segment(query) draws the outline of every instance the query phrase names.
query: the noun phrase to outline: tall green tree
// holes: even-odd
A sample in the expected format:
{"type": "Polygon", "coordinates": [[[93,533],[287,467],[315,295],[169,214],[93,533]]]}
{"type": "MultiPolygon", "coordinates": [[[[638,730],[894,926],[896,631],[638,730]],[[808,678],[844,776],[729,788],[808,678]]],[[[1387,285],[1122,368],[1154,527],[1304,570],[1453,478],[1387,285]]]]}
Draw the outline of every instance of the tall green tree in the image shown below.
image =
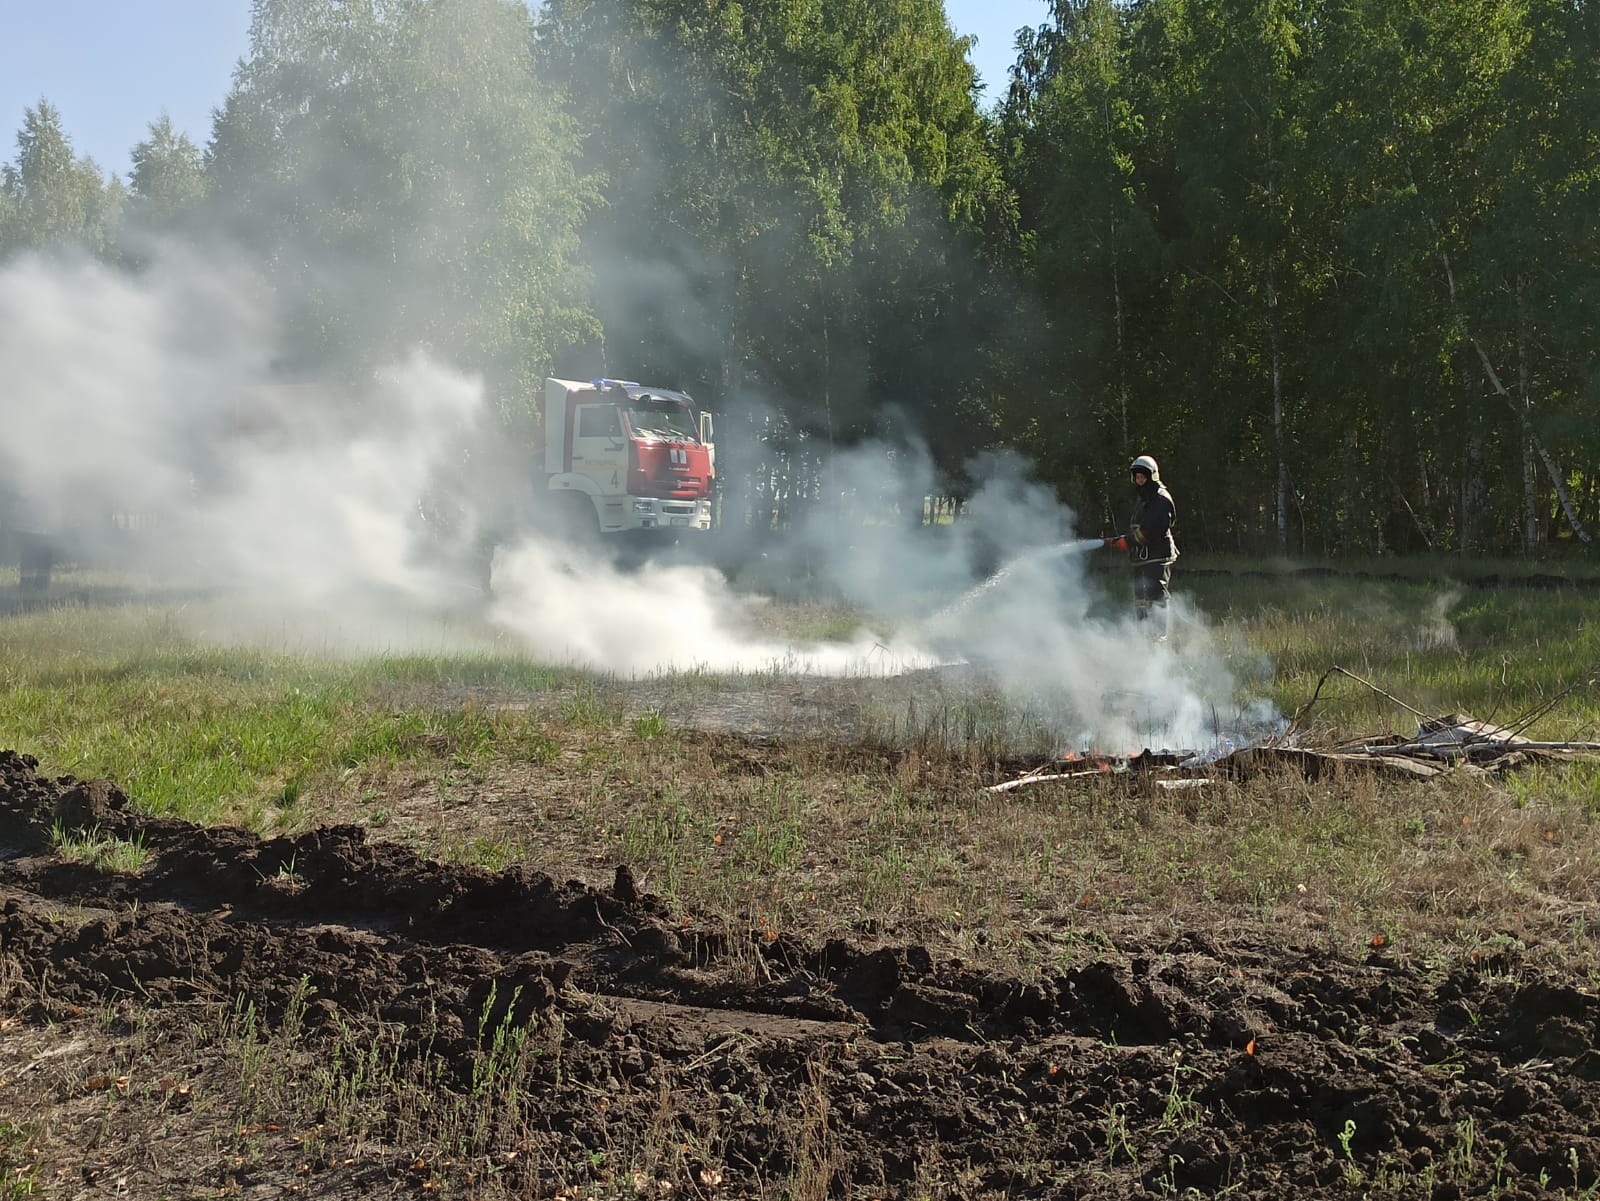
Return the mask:
{"type": "Polygon", "coordinates": [[[525,413],[532,390],[566,348],[596,336],[577,250],[589,190],[575,169],[578,147],[570,123],[531,67],[531,14],[518,0],[254,0],[250,50],[218,115],[206,161],[212,186],[234,233],[269,262],[298,334],[296,354],[302,361],[363,366],[419,345],[483,372],[516,412],[525,413]]]}
{"type": "Polygon", "coordinates": [[[1018,67],[1000,116],[1008,176],[1017,189],[1028,234],[1024,249],[1049,334],[1024,356],[1031,378],[1024,406],[1012,406],[1009,419],[1026,421],[1014,434],[1077,504],[1112,520],[1112,485],[1121,497],[1122,465],[1134,455],[1134,437],[1149,438],[1148,407],[1137,402],[1147,370],[1139,325],[1152,319],[1158,306],[1159,248],[1148,195],[1151,180],[1142,173],[1148,139],[1143,96],[1129,81],[1130,19],[1127,10],[1106,0],[1056,0],[1049,25],[1024,33],[1018,67]]]}
{"type": "MultiPolygon", "coordinates": [[[[1186,398],[1184,420],[1172,430],[1186,457],[1197,454],[1209,469],[1204,486],[1227,489],[1234,514],[1267,509],[1271,537],[1280,551],[1289,547],[1291,521],[1305,512],[1296,502],[1296,483],[1309,467],[1302,440],[1322,441],[1306,427],[1305,318],[1325,274],[1315,231],[1306,227],[1297,190],[1308,108],[1306,80],[1316,56],[1317,24],[1305,0],[1161,0],[1143,7],[1136,31],[1135,62],[1150,94],[1152,198],[1165,231],[1169,312],[1162,335],[1167,349],[1179,348],[1184,370],[1160,381],[1170,395],[1186,398]],[[1251,504],[1252,481],[1264,483],[1268,505],[1251,504]]],[[[1257,531],[1247,527],[1236,532],[1247,540],[1257,531]]]]}
{"type": "Polygon", "coordinates": [[[725,0],[550,0],[541,29],[539,59],[563,86],[587,131],[586,164],[604,179],[605,203],[585,234],[596,271],[612,369],[680,380],[721,395],[763,394],[795,429],[823,441],[848,440],[883,423],[892,406],[971,450],[972,429],[958,430],[978,389],[988,251],[1008,222],[1008,200],[975,99],[975,75],[937,0],[784,0],[756,7],[725,0]]]}
{"type": "Polygon", "coordinates": [[[1468,266],[1483,277],[1494,298],[1491,335],[1497,330],[1499,370],[1484,369],[1517,427],[1515,442],[1520,471],[1508,470],[1508,494],[1521,487],[1521,543],[1530,554],[1547,537],[1569,534],[1588,542],[1600,520],[1594,501],[1596,467],[1600,462],[1600,435],[1592,418],[1600,393],[1592,388],[1600,362],[1600,321],[1594,305],[1600,298],[1600,223],[1592,219],[1600,200],[1600,79],[1587,67],[1600,52],[1600,12],[1592,5],[1530,0],[1523,21],[1527,35],[1513,68],[1498,80],[1498,103],[1504,115],[1485,149],[1486,178],[1493,183],[1494,201],[1473,244],[1468,266]],[[1557,515],[1546,500],[1555,491],[1557,515]]]}
{"type": "Polygon", "coordinates": [[[164,114],[150,125],[148,136],[133,147],[131,157],[129,217],[150,228],[171,230],[191,220],[206,197],[208,186],[203,153],[188,136],[175,131],[169,116],[164,114]]]}
{"type": "Polygon", "coordinates": [[[1469,550],[1534,540],[1530,519],[1540,492],[1554,493],[1571,529],[1588,536],[1567,489],[1568,470],[1557,463],[1539,431],[1547,404],[1557,413],[1572,384],[1537,371],[1555,297],[1539,282],[1569,261],[1595,263],[1593,250],[1549,220],[1567,161],[1582,161],[1581,137],[1554,155],[1548,149],[1563,123],[1549,120],[1564,99],[1533,49],[1533,32],[1562,6],[1542,0],[1461,0],[1444,6],[1407,2],[1391,4],[1357,3],[1339,9],[1328,23],[1330,65],[1324,85],[1325,161],[1337,164],[1351,192],[1337,229],[1350,267],[1346,284],[1367,319],[1348,325],[1351,351],[1388,368],[1387,377],[1399,384],[1379,420],[1401,457],[1371,466],[1396,478],[1395,492],[1423,529],[1448,531],[1434,543],[1469,550]]]}
{"type": "Polygon", "coordinates": [[[53,246],[77,247],[99,255],[107,252],[114,237],[124,190],[116,180],[106,178],[92,159],[76,157],[62,124],[59,111],[42,98],[38,105],[25,109],[23,125],[16,138],[17,156],[0,171],[0,255],[23,249],[53,246]]]}

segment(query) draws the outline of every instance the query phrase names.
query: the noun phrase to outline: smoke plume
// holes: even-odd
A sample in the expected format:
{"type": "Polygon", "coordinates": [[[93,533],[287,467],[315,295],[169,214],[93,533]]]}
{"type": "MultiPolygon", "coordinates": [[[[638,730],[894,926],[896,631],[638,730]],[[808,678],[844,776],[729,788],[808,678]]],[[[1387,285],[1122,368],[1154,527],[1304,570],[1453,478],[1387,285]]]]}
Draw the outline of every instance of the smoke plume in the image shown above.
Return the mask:
{"type": "MultiPolygon", "coordinates": [[[[487,593],[489,512],[515,499],[449,491],[489,420],[482,384],[472,376],[419,353],[366,380],[278,382],[272,369],[279,324],[267,293],[244,267],[170,251],[136,278],[86,260],[26,257],[0,269],[0,366],[9,382],[0,409],[8,436],[0,452],[4,477],[89,560],[114,558],[169,583],[222,591],[226,602],[194,608],[202,636],[346,652],[517,646],[541,658],[628,675],[688,670],[879,676],[954,664],[1059,722],[1063,744],[1208,746],[1237,689],[1196,614],[1180,606],[1178,637],[1158,645],[1094,579],[1068,513],[1010,457],[983,463],[968,519],[940,532],[900,519],[862,520],[932,489],[932,463],[918,450],[867,445],[838,455],[825,466],[828,495],[760,565],[774,579],[804,574],[812,586],[870,616],[852,639],[805,644],[760,632],[763,597],[704,564],[652,563],[626,571],[605,556],[542,536],[536,507],[520,530],[499,540],[487,593]]],[[[512,473],[503,486],[532,489],[512,473]]]]}

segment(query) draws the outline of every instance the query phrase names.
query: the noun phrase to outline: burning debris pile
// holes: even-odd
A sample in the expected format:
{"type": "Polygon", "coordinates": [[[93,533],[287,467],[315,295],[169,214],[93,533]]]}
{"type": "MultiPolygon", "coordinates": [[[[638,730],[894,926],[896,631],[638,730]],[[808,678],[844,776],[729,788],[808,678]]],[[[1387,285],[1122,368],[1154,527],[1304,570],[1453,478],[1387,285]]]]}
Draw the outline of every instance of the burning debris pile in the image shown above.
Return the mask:
{"type": "Polygon", "coordinates": [[[1159,791],[1202,788],[1217,780],[1245,780],[1270,771],[1289,770],[1309,780],[1334,779],[1359,771],[1396,778],[1428,779],[1446,772],[1508,773],[1542,762],[1600,761],[1600,741],[1537,741],[1523,733],[1582,684],[1574,685],[1504,727],[1460,713],[1431,717],[1343,668],[1334,665],[1321,679],[1312,697],[1282,732],[1242,745],[1223,739],[1216,750],[1203,752],[1146,749],[1131,755],[1068,751],[1021,776],[991,786],[989,792],[1007,792],[1032,785],[1102,779],[1109,776],[1130,775],[1159,791]],[[1399,705],[1417,719],[1416,735],[1386,733],[1316,745],[1300,729],[1330,676],[1347,676],[1399,705]]]}

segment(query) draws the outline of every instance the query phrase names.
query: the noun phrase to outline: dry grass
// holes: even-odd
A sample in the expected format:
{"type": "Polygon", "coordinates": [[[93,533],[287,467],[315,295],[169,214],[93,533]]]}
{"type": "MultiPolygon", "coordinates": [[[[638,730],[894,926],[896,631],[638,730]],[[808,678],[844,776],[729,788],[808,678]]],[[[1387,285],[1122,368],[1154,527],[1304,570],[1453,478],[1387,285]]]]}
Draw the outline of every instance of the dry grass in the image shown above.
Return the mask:
{"type": "MultiPolygon", "coordinates": [[[[1580,947],[1596,903],[1600,768],[1542,767],[1496,780],[1458,773],[1425,784],[1352,776],[1313,784],[1289,773],[1166,795],[1129,776],[994,795],[983,790],[1054,751],[1050,724],[965,681],[928,672],[886,681],[685,673],[629,682],[492,655],[337,661],[199,647],[177,632],[159,608],[49,612],[7,621],[0,637],[8,666],[0,708],[7,743],[41,755],[47,770],[113,776],[151,810],[275,831],[352,820],[438,856],[500,868],[516,862],[604,884],[618,861],[630,863],[647,889],[725,919],[748,933],[853,931],[926,941],[968,958],[1055,964],[1126,930],[1265,922],[1295,936],[1357,946],[1379,933],[1401,950],[1492,941],[1550,948],[1580,947]]],[[[1352,668],[1416,707],[1504,720],[1565,693],[1600,656],[1590,595],[1576,590],[1476,589],[1407,581],[1200,578],[1188,583],[1190,599],[1214,616],[1214,641],[1287,713],[1302,705],[1333,662],[1352,668]]],[[[1415,719],[1379,694],[1340,678],[1312,714],[1332,734],[1403,729],[1415,719]]],[[[1581,686],[1528,732],[1541,737],[1597,737],[1600,695],[1581,686]]],[[[814,605],[773,605],[763,612],[777,627],[810,631],[854,619],[814,605]]]]}
{"type": "MultiPolygon", "coordinates": [[[[1421,783],[1360,774],[1313,783],[1287,770],[1241,783],[1218,779],[1202,790],[1167,792],[1132,774],[996,794],[983,788],[1017,767],[960,750],[681,734],[642,737],[622,722],[609,728],[545,730],[562,751],[543,763],[489,756],[471,766],[362,783],[389,800],[380,832],[431,853],[498,866],[518,859],[556,875],[606,883],[616,862],[630,863],[644,887],[689,908],[726,915],[755,935],[848,931],[931,943],[945,952],[1022,968],[1059,967],[1113,939],[1151,931],[1270,925],[1286,936],[1359,950],[1376,935],[1397,952],[1422,956],[1492,945],[1581,954],[1600,901],[1600,768],[1551,765],[1501,779],[1461,772],[1421,783]]],[[[337,786],[310,799],[298,817],[307,823],[373,816],[370,807],[337,786]]]]}

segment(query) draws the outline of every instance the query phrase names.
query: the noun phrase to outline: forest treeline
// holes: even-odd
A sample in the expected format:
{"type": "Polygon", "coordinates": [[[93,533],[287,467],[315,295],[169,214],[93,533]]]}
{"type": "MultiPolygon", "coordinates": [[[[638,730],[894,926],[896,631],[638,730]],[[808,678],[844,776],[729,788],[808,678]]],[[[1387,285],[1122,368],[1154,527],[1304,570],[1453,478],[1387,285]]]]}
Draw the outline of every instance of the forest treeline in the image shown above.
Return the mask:
{"type": "Polygon", "coordinates": [[[828,452],[869,438],[929,447],[947,493],[961,495],[980,451],[1015,448],[1074,510],[1085,533],[1114,530],[1127,504],[1126,460],[1152,452],[1173,485],[1188,546],[1299,553],[1534,550],[1587,544],[1600,516],[1600,15],[1592,0],[1057,0],[1041,27],[1020,31],[1010,81],[987,96],[937,0],[255,0],[249,45],[203,145],[156,119],[122,180],[74,153],[67,119],[44,98],[28,109],[0,183],[0,256],[71,248],[136,276],[174,239],[202,260],[241,255],[270,286],[286,331],[278,362],[285,374],[360,372],[420,345],[485,376],[509,432],[526,436],[541,375],[612,373],[686,388],[719,413],[743,415],[725,430],[790,506],[825,499],[828,452]]]}

